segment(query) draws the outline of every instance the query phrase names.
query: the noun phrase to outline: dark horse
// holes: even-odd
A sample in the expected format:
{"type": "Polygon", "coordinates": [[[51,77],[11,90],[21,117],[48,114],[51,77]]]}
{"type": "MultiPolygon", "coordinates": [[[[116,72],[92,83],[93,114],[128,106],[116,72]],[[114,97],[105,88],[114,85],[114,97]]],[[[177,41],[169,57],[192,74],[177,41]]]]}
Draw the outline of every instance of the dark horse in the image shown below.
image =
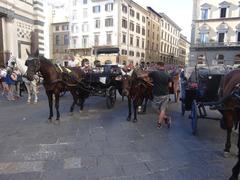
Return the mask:
{"type": "Polygon", "coordinates": [[[43,84],[47,94],[48,98],[50,113],[48,118],[50,122],[52,121],[53,113],[53,95],[55,95],[55,106],[57,114],[56,117],[56,122],[60,123],[59,122],[60,117],[59,108],[59,95],[62,90],[65,89],[69,90],[73,97],[73,103],[71,107],[71,113],[73,110],[73,108],[75,104],[79,104],[80,100],[82,106],[84,101],[79,99],[82,99],[78,96],[81,95],[78,88],[79,84],[79,83],[83,77],[83,72],[78,68],[71,68],[71,73],[70,71],[69,76],[72,78],[63,78],[67,75],[58,70],[58,69],[51,61],[42,56],[40,56],[38,50],[33,54],[30,54],[27,50],[28,58],[26,61],[26,66],[28,67],[27,72],[27,77],[29,80],[33,80],[34,76],[37,72],[40,72],[44,80],[43,84]]]}
{"type": "MultiPolygon", "coordinates": [[[[239,123],[240,119],[240,69],[236,70],[234,70],[229,73],[224,77],[221,88],[222,102],[223,106],[221,110],[219,111],[221,112],[223,116],[222,127],[226,129],[227,129],[227,141],[225,147],[225,151],[229,152],[231,145],[231,140],[230,142],[232,128],[235,126],[236,129],[239,123]]],[[[240,167],[240,154],[238,151],[238,161],[236,165],[234,167],[232,171],[232,175],[230,179],[231,180],[237,180],[238,178],[240,167]]],[[[238,138],[238,150],[240,150],[240,129],[239,127],[238,138]]]]}
{"type": "Polygon", "coordinates": [[[129,72],[122,71],[122,94],[128,98],[128,106],[129,112],[128,114],[127,121],[131,121],[132,108],[132,104],[133,102],[134,116],[133,123],[137,122],[137,108],[142,105],[143,101],[145,100],[143,111],[144,114],[146,111],[146,110],[148,99],[152,99],[152,86],[142,79],[143,78],[137,77],[137,75],[133,70],[129,72]]]}

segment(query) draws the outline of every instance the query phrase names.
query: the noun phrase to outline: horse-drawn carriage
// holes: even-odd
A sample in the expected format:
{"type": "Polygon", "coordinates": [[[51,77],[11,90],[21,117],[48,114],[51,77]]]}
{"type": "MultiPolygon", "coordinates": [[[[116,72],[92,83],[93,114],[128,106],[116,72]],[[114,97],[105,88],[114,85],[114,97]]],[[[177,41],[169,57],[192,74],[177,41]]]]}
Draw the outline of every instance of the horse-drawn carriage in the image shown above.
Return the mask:
{"type": "Polygon", "coordinates": [[[185,79],[181,79],[181,102],[182,100],[181,107],[182,115],[184,115],[186,110],[191,112],[189,117],[191,120],[192,133],[195,135],[197,131],[197,125],[198,119],[202,118],[209,119],[219,119],[214,117],[208,117],[207,112],[205,107],[208,106],[211,108],[215,107],[212,105],[219,100],[219,90],[222,77],[227,73],[225,68],[220,66],[216,67],[190,67],[185,69],[185,75],[186,73],[185,79]]]}
{"type": "Polygon", "coordinates": [[[89,96],[95,96],[106,97],[106,105],[108,109],[113,108],[114,105],[116,101],[116,90],[122,91],[120,90],[121,86],[118,81],[114,80],[121,72],[119,65],[107,64],[96,67],[95,69],[94,69],[87,72],[86,73],[82,83],[83,86],[81,88],[89,92],[89,96]]]}

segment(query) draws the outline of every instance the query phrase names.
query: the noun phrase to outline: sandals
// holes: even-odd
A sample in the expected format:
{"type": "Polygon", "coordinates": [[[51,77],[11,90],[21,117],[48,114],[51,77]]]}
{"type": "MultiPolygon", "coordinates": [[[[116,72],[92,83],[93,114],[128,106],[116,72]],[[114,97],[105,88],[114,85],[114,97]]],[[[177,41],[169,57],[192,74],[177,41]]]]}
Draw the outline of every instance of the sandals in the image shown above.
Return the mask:
{"type": "Polygon", "coordinates": [[[159,122],[157,122],[157,127],[159,130],[162,126],[163,125],[159,122]]]}

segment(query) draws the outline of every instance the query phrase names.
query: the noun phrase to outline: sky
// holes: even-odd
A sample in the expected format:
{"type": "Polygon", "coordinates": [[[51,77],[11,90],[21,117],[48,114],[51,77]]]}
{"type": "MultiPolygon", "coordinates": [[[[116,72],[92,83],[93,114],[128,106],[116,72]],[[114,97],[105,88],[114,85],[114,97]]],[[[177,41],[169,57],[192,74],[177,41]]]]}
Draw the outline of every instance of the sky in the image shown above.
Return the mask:
{"type": "Polygon", "coordinates": [[[188,41],[190,41],[191,31],[192,11],[192,0],[146,0],[134,0],[135,2],[144,7],[149,6],[153,8],[156,12],[162,12],[166,14],[169,17],[182,29],[181,33],[186,36],[187,36],[188,41]]]}

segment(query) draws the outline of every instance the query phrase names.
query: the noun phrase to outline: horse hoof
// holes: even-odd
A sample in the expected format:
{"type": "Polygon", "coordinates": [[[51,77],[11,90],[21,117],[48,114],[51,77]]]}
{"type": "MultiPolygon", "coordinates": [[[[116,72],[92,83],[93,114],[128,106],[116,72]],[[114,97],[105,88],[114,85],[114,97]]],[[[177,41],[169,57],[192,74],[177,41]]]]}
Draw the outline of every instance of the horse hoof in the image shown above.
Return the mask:
{"type": "Polygon", "coordinates": [[[228,158],[230,156],[230,152],[224,151],[224,152],[223,156],[226,158],[228,158]]]}
{"type": "Polygon", "coordinates": [[[27,104],[31,104],[31,102],[29,101],[27,101],[27,104]]]}
{"type": "Polygon", "coordinates": [[[131,121],[131,118],[129,117],[125,120],[130,121],[131,121]]]}
{"type": "Polygon", "coordinates": [[[82,114],[83,112],[83,110],[79,110],[79,113],[82,114]]]}
{"type": "Polygon", "coordinates": [[[52,119],[50,118],[48,118],[47,123],[52,123],[52,119]]]}
{"type": "Polygon", "coordinates": [[[73,112],[69,112],[69,116],[73,116],[74,113],[73,112]]]}
{"type": "Polygon", "coordinates": [[[134,118],[133,123],[136,123],[137,121],[137,119],[135,119],[134,118]]]}
{"type": "Polygon", "coordinates": [[[60,125],[60,123],[59,119],[57,119],[53,122],[54,124],[55,125],[60,125]]]}

